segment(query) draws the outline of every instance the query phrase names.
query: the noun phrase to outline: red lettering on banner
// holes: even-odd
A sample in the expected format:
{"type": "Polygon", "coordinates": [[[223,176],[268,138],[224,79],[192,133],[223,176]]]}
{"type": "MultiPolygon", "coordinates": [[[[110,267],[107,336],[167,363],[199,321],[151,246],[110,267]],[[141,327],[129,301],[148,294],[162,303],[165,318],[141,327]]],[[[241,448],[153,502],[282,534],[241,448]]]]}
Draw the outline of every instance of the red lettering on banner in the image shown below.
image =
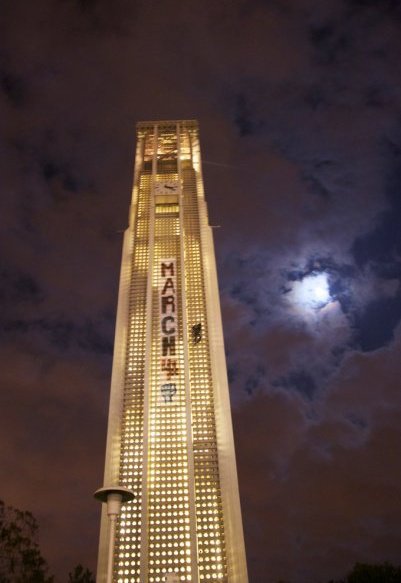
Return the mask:
{"type": "Polygon", "coordinates": [[[166,375],[167,379],[171,379],[171,377],[179,375],[178,374],[178,367],[177,362],[175,359],[167,358],[163,358],[161,362],[161,365],[162,371],[166,373],[166,375]]]}
{"type": "Polygon", "coordinates": [[[163,403],[172,403],[177,391],[177,387],[175,382],[170,382],[172,378],[178,376],[179,372],[176,358],[171,358],[176,356],[176,340],[178,332],[177,319],[176,280],[176,262],[175,258],[161,260],[160,268],[159,290],[160,306],[160,322],[161,352],[162,356],[160,364],[160,392],[163,403]]]}

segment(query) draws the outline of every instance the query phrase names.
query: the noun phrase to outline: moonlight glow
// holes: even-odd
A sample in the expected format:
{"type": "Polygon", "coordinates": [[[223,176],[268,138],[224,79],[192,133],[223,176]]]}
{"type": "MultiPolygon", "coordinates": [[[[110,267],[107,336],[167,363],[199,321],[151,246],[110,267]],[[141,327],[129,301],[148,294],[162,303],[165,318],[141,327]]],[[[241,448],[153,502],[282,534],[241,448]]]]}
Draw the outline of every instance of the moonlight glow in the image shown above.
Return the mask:
{"type": "Polygon", "coordinates": [[[320,309],[329,303],[331,299],[326,273],[320,273],[307,276],[302,280],[294,284],[292,292],[292,299],[296,304],[305,309],[320,309]]]}

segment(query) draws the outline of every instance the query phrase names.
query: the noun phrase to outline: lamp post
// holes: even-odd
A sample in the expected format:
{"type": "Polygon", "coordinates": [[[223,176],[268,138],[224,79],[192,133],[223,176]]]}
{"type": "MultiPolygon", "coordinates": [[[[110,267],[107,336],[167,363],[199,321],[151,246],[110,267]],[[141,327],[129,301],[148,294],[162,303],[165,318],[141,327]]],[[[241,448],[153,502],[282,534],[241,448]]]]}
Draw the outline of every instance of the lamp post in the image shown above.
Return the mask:
{"type": "Polygon", "coordinates": [[[98,489],[94,494],[95,499],[107,504],[107,512],[109,519],[109,544],[108,553],[107,576],[106,583],[112,583],[113,569],[113,554],[115,542],[116,527],[117,517],[119,516],[122,504],[134,499],[135,495],[131,490],[123,487],[116,486],[107,488],[105,487],[98,489]]]}

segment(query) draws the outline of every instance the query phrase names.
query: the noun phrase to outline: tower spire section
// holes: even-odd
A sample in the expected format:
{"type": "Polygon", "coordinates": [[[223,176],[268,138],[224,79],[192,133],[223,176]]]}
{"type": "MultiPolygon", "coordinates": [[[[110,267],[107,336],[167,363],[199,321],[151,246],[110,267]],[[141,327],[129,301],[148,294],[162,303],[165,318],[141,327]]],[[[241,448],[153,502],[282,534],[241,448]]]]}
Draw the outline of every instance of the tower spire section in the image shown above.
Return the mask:
{"type": "Polygon", "coordinates": [[[107,583],[108,551],[112,548],[112,582],[117,583],[248,583],[247,575],[222,330],[213,242],[204,197],[197,121],[183,121],[138,123],[133,194],[128,228],[125,232],[115,339],[104,483],[111,488],[123,488],[133,494],[116,519],[114,542],[108,545],[112,528],[105,507],[102,514],[97,582],[107,583]]]}

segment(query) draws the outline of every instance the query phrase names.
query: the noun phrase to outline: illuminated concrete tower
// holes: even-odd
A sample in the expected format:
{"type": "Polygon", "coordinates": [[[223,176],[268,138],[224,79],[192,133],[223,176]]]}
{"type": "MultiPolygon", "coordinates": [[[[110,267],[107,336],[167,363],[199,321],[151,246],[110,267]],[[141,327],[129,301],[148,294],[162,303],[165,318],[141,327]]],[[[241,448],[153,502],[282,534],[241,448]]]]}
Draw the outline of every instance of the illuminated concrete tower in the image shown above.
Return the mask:
{"type": "MultiPolygon", "coordinates": [[[[114,581],[120,583],[186,582],[197,583],[248,583],[247,575],[219,300],[212,233],[208,221],[201,170],[198,126],[195,121],[140,122],[137,127],[137,143],[133,192],[129,223],[124,239],[112,377],[104,484],[107,488],[122,487],[132,490],[136,498],[124,506],[118,522],[114,552],[114,581]]],[[[105,508],[102,517],[98,569],[98,582],[106,581],[108,524],[105,508]]]]}

